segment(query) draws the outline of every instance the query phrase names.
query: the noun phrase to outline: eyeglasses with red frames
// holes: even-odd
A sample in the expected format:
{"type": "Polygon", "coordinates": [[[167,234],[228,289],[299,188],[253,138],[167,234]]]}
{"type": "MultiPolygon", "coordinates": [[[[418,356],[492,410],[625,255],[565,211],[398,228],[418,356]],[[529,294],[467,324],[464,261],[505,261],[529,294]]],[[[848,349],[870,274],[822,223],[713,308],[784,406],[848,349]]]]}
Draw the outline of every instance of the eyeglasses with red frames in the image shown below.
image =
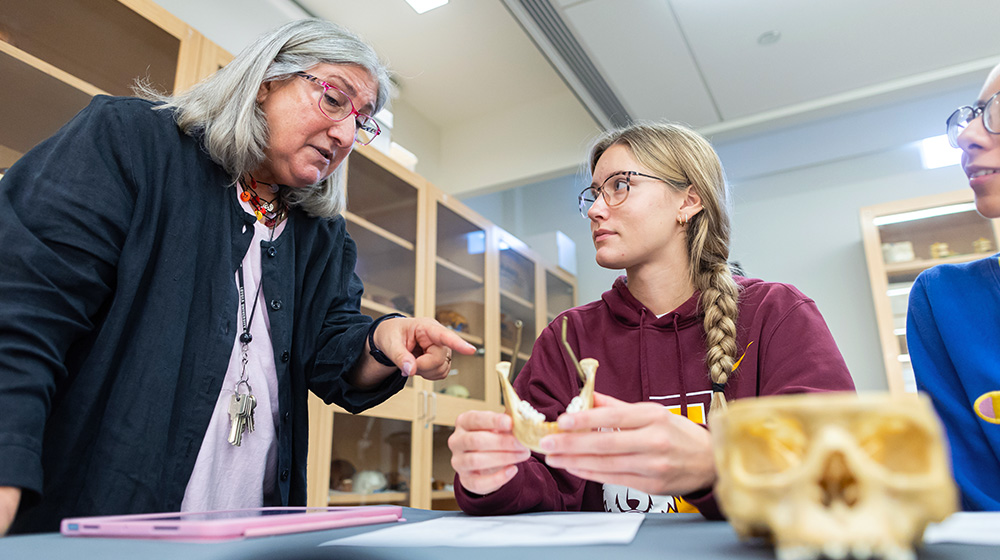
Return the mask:
{"type": "Polygon", "coordinates": [[[356,122],[355,142],[361,145],[369,145],[381,131],[376,121],[372,116],[360,113],[356,110],[350,97],[340,89],[314,76],[304,72],[297,72],[296,75],[322,87],[324,91],[319,99],[318,106],[321,112],[332,121],[339,122],[354,115],[356,122]]]}
{"type": "Polygon", "coordinates": [[[672,181],[634,171],[619,171],[609,176],[600,187],[591,186],[583,190],[578,196],[578,201],[580,213],[585,219],[589,219],[588,212],[599,196],[603,196],[605,203],[610,207],[615,207],[623,204],[628,196],[634,177],[642,177],[656,180],[670,185],[681,186],[672,181]]]}

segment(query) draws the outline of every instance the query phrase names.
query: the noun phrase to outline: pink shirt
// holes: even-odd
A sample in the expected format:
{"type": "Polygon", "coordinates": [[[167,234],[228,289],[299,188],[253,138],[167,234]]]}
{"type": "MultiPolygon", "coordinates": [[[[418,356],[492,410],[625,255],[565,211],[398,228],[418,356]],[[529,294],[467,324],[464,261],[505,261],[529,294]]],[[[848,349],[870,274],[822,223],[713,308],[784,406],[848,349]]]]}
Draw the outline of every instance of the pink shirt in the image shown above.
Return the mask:
{"type": "MultiPolygon", "coordinates": [[[[225,378],[181,505],[181,511],[199,511],[259,507],[263,505],[264,488],[274,488],[277,462],[278,391],[276,369],[270,334],[270,324],[264,300],[261,295],[257,300],[250,331],[253,338],[248,346],[247,378],[256,399],[254,432],[244,432],[239,448],[228,443],[231,424],[228,412],[230,401],[242,373],[242,345],[239,340],[243,325],[239,307],[234,310],[238,328],[225,378]]],[[[260,288],[261,270],[261,243],[271,239],[271,230],[258,220],[254,225],[254,237],[243,260],[244,288],[247,320],[250,321],[251,307],[260,288]]],[[[276,226],[274,233],[275,240],[284,229],[287,219],[276,226]]],[[[248,203],[239,201],[246,212],[254,213],[248,203]]],[[[240,392],[246,392],[246,387],[241,385],[240,392]]]]}

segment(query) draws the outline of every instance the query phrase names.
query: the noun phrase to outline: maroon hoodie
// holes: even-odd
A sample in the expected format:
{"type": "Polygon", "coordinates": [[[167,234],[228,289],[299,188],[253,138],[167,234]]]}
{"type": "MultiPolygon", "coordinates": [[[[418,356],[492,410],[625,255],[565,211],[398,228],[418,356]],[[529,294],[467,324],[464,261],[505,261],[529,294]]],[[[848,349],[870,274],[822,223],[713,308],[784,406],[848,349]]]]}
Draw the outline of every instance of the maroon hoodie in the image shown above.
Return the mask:
{"type": "MultiPolygon", "coordinates": [[[[624,275],[597,301],[566,311],[546,327],[533,346],[532,355],[515,380],[516,392],[552,422],[580,390],[577,373],[561,344],[562,317],[568,317],[567,340],[578,358],[596,358],[600,363],[596,377],[596,390],[627,402],[655,401],[700,424],[706,422],[712,387],[705,361],[706,352],[702,313],[697,306],[699,292],[673,311],[658,318],[630,294],[624,275]]],[[[745,355],[726,386],[725,394],[728,400],[757,396],[819,391],[854,390],[854,384],[838,348],[815,303],[791,285],[734,276],[740,288],[737,345],[745,355]]],[[[541,456],[533,454],[509,483],[485,497],[465,491],[456,475],[456,499],[464,512],[480,516],[538,511],[654,511],[656,498],[668,499],[665,511],[684,511],[684,501],[647,495],[625,487],[607,488],[546,466],[541,456]]],[[[711,491],[682,497],[708,518],[722,517],[711,491]]]]}

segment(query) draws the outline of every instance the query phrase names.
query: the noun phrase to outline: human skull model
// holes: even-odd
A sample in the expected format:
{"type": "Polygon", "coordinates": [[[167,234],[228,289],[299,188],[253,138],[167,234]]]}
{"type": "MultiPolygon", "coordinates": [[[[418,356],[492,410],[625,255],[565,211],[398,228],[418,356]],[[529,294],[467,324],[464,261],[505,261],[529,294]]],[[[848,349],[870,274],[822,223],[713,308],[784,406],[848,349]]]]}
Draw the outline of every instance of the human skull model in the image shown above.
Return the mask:
{"type": "Polygon", "coordinates": [[[801,560],[825,556],[832,559],[881,557],[890,560],[911,560],[928,523],[941,521],[957,509],[957,493],[951,474],[940,425],[926,397],[909,395],[834,393],[817,393],[738,400],[710,419],[718,472],[715,495],[737,534],[744,538],[756,536],[771,537],[780,560],[801,560]]]}

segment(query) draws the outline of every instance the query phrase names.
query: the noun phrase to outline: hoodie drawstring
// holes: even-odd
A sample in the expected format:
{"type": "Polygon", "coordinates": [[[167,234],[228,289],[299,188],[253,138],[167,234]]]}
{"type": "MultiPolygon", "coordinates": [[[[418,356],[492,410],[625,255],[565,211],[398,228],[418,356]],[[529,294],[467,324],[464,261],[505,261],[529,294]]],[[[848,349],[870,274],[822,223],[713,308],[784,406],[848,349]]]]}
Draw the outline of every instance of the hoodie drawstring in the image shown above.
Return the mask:
{"type": "Polygon", "coordinates": [[[687,395],[684,380],[683,367],[684,361],[682,344],[679,339],[679,331],[677,323],[677,314],[673,314],[672,319],[672,324],[675,336],[677,355],[677,362],[678,364],[677,371],[680,372],[679,379],[680,402],[682,418],[688,418],[688,414],[686,397],[687,395]]]}

